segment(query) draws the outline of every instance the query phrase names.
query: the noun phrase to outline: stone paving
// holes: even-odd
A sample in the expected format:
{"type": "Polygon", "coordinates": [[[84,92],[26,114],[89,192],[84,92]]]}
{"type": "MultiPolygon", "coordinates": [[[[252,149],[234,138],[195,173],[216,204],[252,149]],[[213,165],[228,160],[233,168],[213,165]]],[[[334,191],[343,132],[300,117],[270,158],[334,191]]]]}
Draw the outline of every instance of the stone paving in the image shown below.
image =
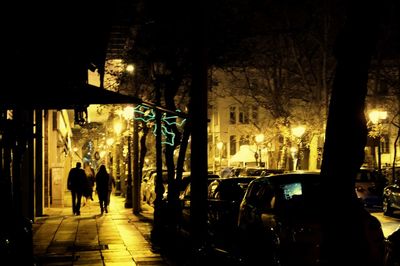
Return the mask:
{"type": "Polygon", "coordinates": [[[57,208],[46,208],[43,217],[37,218],[33,225],[33,251],[37,266],[73,265],[110,266],[149,265],[170,265],[160,254],[153,250],[149,239],[152,226],[152,210],[145,210],[139,215],[132,215],[132,209],[124,208],[125,198],[112,196],[108,212],[100,215],[99,203],[95,201],[82,207],[80,216],[73,216],[71,207],[57,208]]]}

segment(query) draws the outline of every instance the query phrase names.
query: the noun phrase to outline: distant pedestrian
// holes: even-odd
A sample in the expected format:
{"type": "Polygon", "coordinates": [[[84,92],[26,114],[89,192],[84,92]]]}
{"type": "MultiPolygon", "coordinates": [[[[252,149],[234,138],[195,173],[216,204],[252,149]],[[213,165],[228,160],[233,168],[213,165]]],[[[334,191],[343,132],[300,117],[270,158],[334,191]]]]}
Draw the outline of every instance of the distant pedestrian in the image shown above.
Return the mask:
{"type": "Polygon", "coordinates": [[[80,215],[81,199],[84,192],[87,187],[87,182],[86,175],[83,169],[81,169],[81,163],[77,161],[75,169],[74,167],[69,171],[67,183],[67,188],[71,191],[72,201],[72,205],[73,213],[76,215],[80,215]]]}
{"type": "Polygon", "coordinates": [[[98,195],[101,213],[102,215],[104,212],[108,213],[108,209],[107,207],[109,203],[109,184],[112,183],[112,179],[111,175],[107,172],[105,165],[101,165],[98,172],[97,172],[95,180],[96,184],[96,190],[98,195]]]}
{"type": "Polygon", "coordinates": [[[84,164],[84,170],[86,175],[87,181],[87,187],[84,194],[85,198],[86,199],[85,204],[88,204],[90,199],[91,200],[93,201],[93,190],[95,182],[95,174],[94,170],[87,161],[84,164]]]}

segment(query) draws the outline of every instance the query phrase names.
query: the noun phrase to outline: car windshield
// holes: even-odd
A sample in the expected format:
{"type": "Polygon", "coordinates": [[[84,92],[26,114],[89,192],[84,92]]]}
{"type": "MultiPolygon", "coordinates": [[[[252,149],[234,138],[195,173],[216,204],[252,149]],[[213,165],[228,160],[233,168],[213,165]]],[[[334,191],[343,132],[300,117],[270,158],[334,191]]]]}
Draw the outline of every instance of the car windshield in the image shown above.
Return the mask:
{"type": "Polygon", "coordinates": [[[241,200],[247,188],[249,183],[251,182],[252,178],[248,178],[244,179],[240,179],[231,181],[232,180],[226,180],[226,182],[222,182],[216,190],[218,190],[220,199],[236,201],[241,200]]]}
{"type": "Polygon", "coordinates": [[[252,190],[256,191],[255,196],[259,199],[255,201],[261,202],[267,210],[269,209],[275,213],[283,215],[296,215],[311,214],[316,212],[320,201],[319,195],[321,191],[320,184],[320,179],[318,175],[285,175],[279,176],[270,176],[265,183],[254,184],[252,190]]]}

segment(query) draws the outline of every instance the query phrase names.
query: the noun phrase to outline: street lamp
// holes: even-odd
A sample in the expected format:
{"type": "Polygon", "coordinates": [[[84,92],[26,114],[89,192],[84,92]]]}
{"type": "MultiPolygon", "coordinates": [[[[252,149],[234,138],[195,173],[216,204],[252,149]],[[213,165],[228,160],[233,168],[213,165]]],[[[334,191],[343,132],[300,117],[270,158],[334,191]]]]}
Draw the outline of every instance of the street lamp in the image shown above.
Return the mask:
{"type": "Polygon", "coordinates": [[[387,117],[387,111],[375,110],[373,110],[369,112],[369,118],[375,128],[376,126],[378,141],[378,171],[381,172],[381,152],[382,154],[381,147],[381,125],[381,120],[385,120],[387,117]]]}
{"type": "Polygon", "coordinates": [[[298,158],[298,148],[296,147],[291,147],[290,149],[291,155],[293,159],[293,170],[296,170],[297,166],[298,158]]]}
{"type": "Polygon", "coordinates": [[[127,156],[127,162],[128,160],[127,167],[128,167],[127,180],[126,195],[125,208],[132,208],[133,205],[132,200],[132,158],[131,141],[131,121],[133,120],[133,116],[134,110],[133,106],[126,106],[123,111],[122,115],[127,121],[127,135],[128,133],[127,142],[128,149],[127,156]]]}
{"type": "Polygon", "coordinates": [[[219,162],[220,172],[222,169],[222,154],[223,142],[218,142],[217,144],[217,148],[219,151],[219,162]]]}
{"type": "Polygon", "coordinates": [[[292,135],[296,137],[297,139],[297,146],[298,144],[297,153],[297,161],[296,166],[294,170],[301,169],[301,161],[302,153],[301,155],[302,145],[302,139],[301,139],[304,134],[306,129],[305,126],[299,125],[301,126],[294,127],[291,129],[292,135]]]}
{"type": "Polygon", "coordinates": [[[257,144],[257,149],[259,154],[258,158],[259,156],[259,161],[258,166],[260,167],[262,166],[261,149],[261,145],[264,140],[264,134],[260,133],[255,136],[255,140],[257,144]]]}
{"type": "MultiPolygon", "coordinates": [[[[120,144],[119,141],[116,145],[116,175],[115,186],[115,190],[114,194],[117,196],[121,195],[121,189],[120,164],[120,144]]],[[[120,138],[120,133],[122,132],[122,128],[123,126],[121,122],[122,121],[118,121],[114,123],[114,131],[118,138],[120,138]]]]}

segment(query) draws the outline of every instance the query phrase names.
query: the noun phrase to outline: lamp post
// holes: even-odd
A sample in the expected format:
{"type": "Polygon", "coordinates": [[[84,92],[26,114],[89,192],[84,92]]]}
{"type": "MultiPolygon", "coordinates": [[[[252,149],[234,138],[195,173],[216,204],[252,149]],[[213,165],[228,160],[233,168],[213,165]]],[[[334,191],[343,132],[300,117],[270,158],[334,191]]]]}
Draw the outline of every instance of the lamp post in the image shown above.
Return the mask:
{"type": "Polygon", "coordinates": [[[127,128],[126,132],[128,136],[127,137],[127,166],[128,170],[127,177],[126,194],[125,201],[125,208],[132,208],[132,146],[131,127],[131,123],[133,119],[133,114],[134,110],[133,106],[128,106],[123,109],[122,115],[125,119],[127,122],[127,128]]]}
{"type": "Polygon", "coordinates": [[[262,167],[262,163],[261,148],[262,143],[264,140],[264,134],[260,133],[255,136],[255,140],[257,144],[257,148],[258,152],[259,163],[255,162],[257,163],[259,167],[262,167]]]}
{"type": "Polygon", "coordinates": [[[116,144],[116,175],[115,186],[115,190],[114,194],[117,196],[121,195],[121,188],[120,163],[120,134],[122,131],[122,125],[121,121],[118,121],[114,123],[114,131],[117,136],[118,140],[118,141],[116,144]]]}
{"type": "Polygon", "coordinates": [[[217,148],[219,151],[219,166],[221,172],[222,169],[222,154],[223,142],[218,142],[217,144],[217,148]]]}
{"type": "Polygon", "coordinates": [[[302,156],[301,152],[302,146],[302,139],[301,139],[304,134],[306,129],[305,126],[300,125],[296,127],[294,127],[291,129],[292,135],[296,137],[297,139],[297,161],[296,166],[294,170],[302,169],[301,168],[301,162],[302,156]]]}
{"type": "Polygon", "coordinates": [[[296,170],[297,166],[298,158],[298,148],[296,147],[291,147],[290,149],[291,155],[293,159],[293,170],[296,170]]]}
{"type": "Polygon", "coordinates": [[[387,117],[387,111],[375,110],[373,110],[369,112],[369,118],[372,123],[374,126],[377,134],[378,140],[378,168],[379,174],[381,171],[381,152],[382,154],[381,145],[381,133],[382,135],[381,129],[382,125],[381,120],[385,120],[387,117]]]}

